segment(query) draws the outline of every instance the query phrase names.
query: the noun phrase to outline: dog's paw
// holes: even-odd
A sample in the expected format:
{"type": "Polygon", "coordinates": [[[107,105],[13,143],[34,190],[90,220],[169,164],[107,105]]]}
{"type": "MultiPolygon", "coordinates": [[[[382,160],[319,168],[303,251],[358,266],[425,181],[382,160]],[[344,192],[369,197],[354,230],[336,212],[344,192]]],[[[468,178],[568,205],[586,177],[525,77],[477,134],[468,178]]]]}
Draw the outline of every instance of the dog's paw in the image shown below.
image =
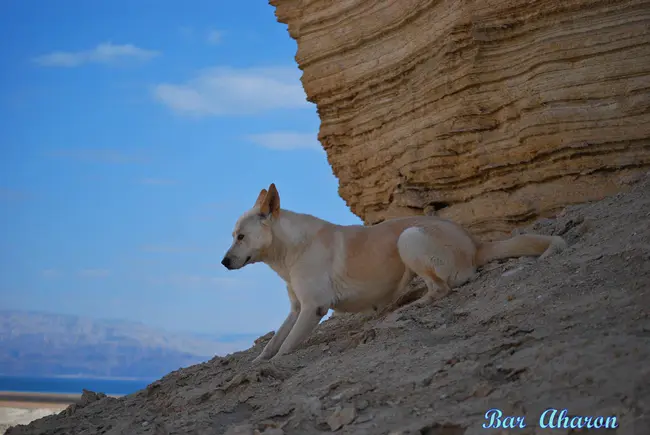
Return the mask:
{"type": "Polygon", "coordinates": [[[267,362],[272,363],[274,363],[280,360],[283,355],[284,354],[279,354],[276,354],[267,360],[267,362]]]}
{"type": "Polygon", "coordinates": [[[554,236],[549,246],[544,253],[539,256],[538,260],[543,260],[566,249],[567,245],[566,241],[560,236],[554,236]]]}
{"type": "Polygon", "coordinates": [[[251,363],[257,365],[268,361],[273,358],[270,358],[263,354],[261,354],[259,355],[251,361],[251,363]]]}

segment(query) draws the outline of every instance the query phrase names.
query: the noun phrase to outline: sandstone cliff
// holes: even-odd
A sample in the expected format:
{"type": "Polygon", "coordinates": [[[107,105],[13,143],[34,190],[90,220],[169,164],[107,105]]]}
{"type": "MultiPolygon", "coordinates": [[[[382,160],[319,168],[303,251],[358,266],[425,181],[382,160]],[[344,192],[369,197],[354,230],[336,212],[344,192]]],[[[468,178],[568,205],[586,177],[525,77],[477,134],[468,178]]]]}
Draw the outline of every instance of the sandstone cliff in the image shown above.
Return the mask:
{"type": "Polygon", "coordinates": [[[541,261],[521,259],[486,265],[476,279],[432,305],[372,319],[346,315],[325,320],[297,350],[273,363],[251,364],[271,335],[262,336],[251,349],[171,373],[141,391],[119,399],[85,394],[83,402],[59,414],[9,429],[6,435],[260,435],[306,435],[330,433],[365,435],[485,435],[490,434],[529,435],[605,434],[628,435],[650,435],[650,212],[650,176],[631,191],[592,204],[572,206],[557,219],[539,220],[531,229],[542,234],[561,234],[569,243],[567,250],[541,261]],[[617,416],[617,430],[537,429],[540,413],[550,407],[567,408],[570,415],[617,416]],[[497,407],[508,415],[524,415],[528,426],[524,429],[488,430],[481,427],[488,409],[497,407]]]}
{"type": "Polygon", "coordinates": [[[339,191],[351,210],[369,224],[390,217],[409,214],[435,213],[463,224],[484,238],[494,238],[537,217],[552,215],[566,205],[595,200],[625,188],[628,181],[650,164],[650,0],[418,0],[272,0],[279,21],[288,24],[289,33],[298,43],[297,61],[303,72],[302,81],[309,100],[316,104],[321,121],[319,137],[340,184],[339,191]]]}

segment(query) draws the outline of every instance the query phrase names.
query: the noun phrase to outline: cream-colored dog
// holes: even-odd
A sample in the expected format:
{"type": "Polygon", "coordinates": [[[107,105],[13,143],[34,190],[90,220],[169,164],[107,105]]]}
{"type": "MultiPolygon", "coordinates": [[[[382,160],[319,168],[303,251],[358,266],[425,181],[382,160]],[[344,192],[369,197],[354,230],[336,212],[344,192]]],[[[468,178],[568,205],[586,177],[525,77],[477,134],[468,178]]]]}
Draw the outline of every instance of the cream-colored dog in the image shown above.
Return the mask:
{"type": "Polygon", "coordinates": [[[392,219],[372,226],[353,225],[349,226],[336,225],[307,214],[296,213],[280,208],[280,198],[275,185],[271,184],[268,190],[261,191],[253,207],[238,219],[233,232],[233,242],[221,262],[228,269],[238,269],[252,263],[263,262],[273,269],[286,283],[291,306],[290,313],[255,361],[273,358],[293,351],[313,330],[330,308],[338,312],[357,312],[389,309],[405,293],[407,286],[416,273],[426,282],[428,292],[416,304],[428,303],[449,293],[450,289],[468,282],[476,273],[477,267],[496,259],[524,256],[539,256],[543,258],[567,245],[561,237],[525,234],[502,241],[481,243],[459,225],[437,217],[423,216],[392,219]]]}

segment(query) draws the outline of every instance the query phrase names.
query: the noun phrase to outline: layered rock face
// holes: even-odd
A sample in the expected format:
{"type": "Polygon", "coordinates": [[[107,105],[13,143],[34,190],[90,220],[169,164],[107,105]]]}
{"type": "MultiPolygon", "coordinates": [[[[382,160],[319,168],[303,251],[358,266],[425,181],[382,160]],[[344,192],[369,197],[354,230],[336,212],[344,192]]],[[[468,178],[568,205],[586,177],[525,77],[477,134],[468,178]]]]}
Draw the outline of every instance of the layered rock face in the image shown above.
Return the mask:
{"type": "Polygon", "coordinates": [[[340,185],[339,192],[353,212],[369,224],[392,217],[417,214],[435,214],[457,221],[485,239],[494,239],[538,217],[553,215],[567,205],[596,200],[626,188],[626,184],[650,167],[650,0],[542,0],[272,0],[279,21],[288,24],[289,33],[298,43],[297,61],[303,72],[302,82],[310,101],[316,104],[321,121],[319,137],[340,185]]]}

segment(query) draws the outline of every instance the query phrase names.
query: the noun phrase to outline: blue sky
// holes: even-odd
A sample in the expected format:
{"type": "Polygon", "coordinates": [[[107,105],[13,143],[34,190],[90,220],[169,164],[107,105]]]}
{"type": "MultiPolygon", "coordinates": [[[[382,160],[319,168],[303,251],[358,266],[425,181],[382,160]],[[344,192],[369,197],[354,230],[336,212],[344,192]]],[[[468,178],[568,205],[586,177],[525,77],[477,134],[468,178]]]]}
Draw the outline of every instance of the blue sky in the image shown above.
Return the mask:
{"type": "Polygon", "coordinates": [[[338,183],[317,140],[319,122],[314,105],[306,101],[294,55],[297,47],[266,1],[227,2],[196,0],[189,3],[121,0],[46,2],[31,0],[7,0],[0,3],[0,135],[0,308],[44,311],[104,318],[124,318],[172,330],[211,333],[263,333],[277,328],[289,309],[283,282],[263,263],[228,272],[219,263],[231,240],[231,230],[239,214],[252,205],[260,189],[275,181],[284,208],[310,213],[341,224],[360,223],[337,194],[338,183]]]}

